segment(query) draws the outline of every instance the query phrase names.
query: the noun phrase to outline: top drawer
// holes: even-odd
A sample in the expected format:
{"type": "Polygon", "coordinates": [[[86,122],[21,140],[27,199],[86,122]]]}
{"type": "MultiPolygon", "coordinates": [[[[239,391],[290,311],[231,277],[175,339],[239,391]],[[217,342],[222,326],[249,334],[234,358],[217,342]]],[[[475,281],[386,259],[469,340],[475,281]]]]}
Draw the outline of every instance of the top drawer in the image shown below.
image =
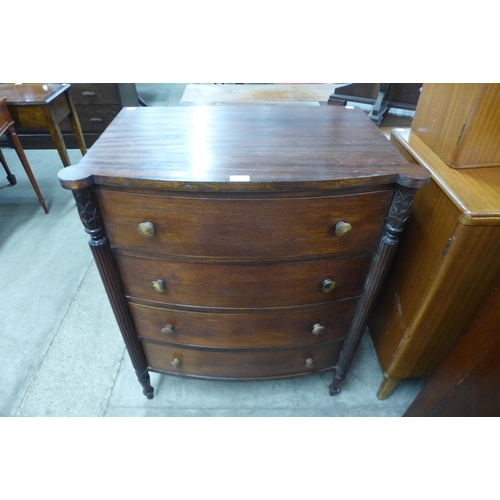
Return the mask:
{"type": "Polygon", "coordinates": [[[145,252],[175,255],[207,257],[275,258],[301,256],[309,257],[354,252],[372,252],[376,247],[392,196],[391,190],[338,196],[290,198],[223,198],[183,197],[149,195],[98,189],[97,194],[108,235],[113,246],[145,252]],[[335,227],[341,220],[352,225],[352,230],[343,236],[335,235],[335,227]],[[152,234],[144,236],[139,233],[138,226],[147,221],[152,234]]]}
{"type": "Polygon", "coordinates": [[[70,90],[72,99],[75,105],[79,106],[84,105],[104,105],[108,106],[113,105],[121,106],[121,101],[117,83],[106,84],[88,83],[82,84],[77,83],[75,84],[71,84],[70,90]]]}

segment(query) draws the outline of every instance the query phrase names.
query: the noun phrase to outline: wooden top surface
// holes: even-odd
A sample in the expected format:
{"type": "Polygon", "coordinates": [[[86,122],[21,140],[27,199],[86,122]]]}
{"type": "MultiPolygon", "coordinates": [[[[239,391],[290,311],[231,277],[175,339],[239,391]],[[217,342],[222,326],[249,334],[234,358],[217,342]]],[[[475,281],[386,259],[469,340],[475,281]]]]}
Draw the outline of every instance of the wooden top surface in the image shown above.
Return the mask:
{"type": "Polygon", "coordinates": [[[58,177],[65,188],[76,189],[95,184],[183,190],[260,190],[301,189],[315,183],[324,188],[339,188],[393,183],[397,180],[403,184],[417,187],[425,184],[430,176],[424,168],[408,162],[384,136],[361,110],[330,106],[227,106],[124,108],[79,163],[60,172],[58,177]]]}
{"type": "Polygon", "coordinates": [[[492,167],[461,169],[455,169],[449,166],[442,160],[414,133],[409,129],[393,130],[392,135],[421,165],[426,167],[430,172],[434,181],[438,184],[457,207],[466,217],[461,221],[466,223],[469,218],[471,225],[476,218],[487,219],[499,219],[496,223],[500,224],[500,167],[492,167]]]}
{"type": "Polygon", "coordinates": [[[62,92],[69,88],[70,84],[52,84],[0,84],[0,97],[7,97],[7,104],[21,105],[46,104],[56,97],[62,92]]]}

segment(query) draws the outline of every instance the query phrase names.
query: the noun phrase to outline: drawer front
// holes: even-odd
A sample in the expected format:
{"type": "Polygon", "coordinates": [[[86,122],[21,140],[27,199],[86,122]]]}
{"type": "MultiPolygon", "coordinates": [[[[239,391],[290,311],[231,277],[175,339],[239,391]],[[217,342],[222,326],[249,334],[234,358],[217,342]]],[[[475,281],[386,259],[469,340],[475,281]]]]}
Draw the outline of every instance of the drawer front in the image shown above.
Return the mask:
{"type": "MultiPolygon", "coordinates": [[[[102,108],[98,107],[94,108],[76,108],[79,121],[83,132],[103,132],[117,115],[121,108],[116,107],[102,108]]],[[[66,118],[60,122],[60,127],[62,132],[73,132],[68,118],[66,118]]]]}
{"type": "Polygon", "coordinates": [[[371,260],[371,256],[348,259],[335,259],[315,261],[267,264],[263,263],[249,264],[222,264],[202,262],[178,262],[118,254],[117,259],[126,293],[129,297],[169,304],[226,308],[257,308],[295,306],[328,302],[360,295],[371,260]],[[336,285],[332,291],[326,293],[323,289],[325,279],[333,281],[336,285]],[[160,292],[153,290],[150,283],[164,281],[165,289],[160,292]]]}
{"type": "Polygon", "coordinates": [[[99,106],[105,105],[106,106],[115,105],[121,107],[121,101],[117,83],[111,83],[107,84],[91,83],[73,83],[70,88],[71,96],[73,101],[76,106],[84,105],[99,106]]]}
{"type": "Polygon", "coordinates": [[[323,369],[332,368],[337,361],[343,342],[339,341],[308,348],[229,351],[217,351],[172,347],[146,342],[142,342],[149,368],[156,370],[185,375],[191,375],[203,377],[228,378],[235,379],[279,377],[311,373],[323,369]]]}
{"type": "Polygon", "coordinates": [[[313,344],[346,338],[358,299],[349,299],[321,306],[311,310],[290,311],[277,309],[258,313],[231,313],[219,314],[191,312],[142,306],[131,303],[129,304],[139,337],[174,344],[213,347],[236,348],[290,346],[313,344]]]}
{"type": "Polygon", "coordinates": [[[351,195],[310,198],[274,198],[270,199],[200,198],[152,196],[99,189],[98,196],[108,235],[113,246],[154,253],[178,255],[222,257],[271,258],[298,256],[316,256],[365,251],[372,251],[376,248],[392,195],[392,191],[381,191],[351,195]],[[352,225],[352,230],[343,236],[335,235],[335,227],[341,220],[352,225]],[[141,236],[138,231],[139,223],[152,223],[154,234],[149,236],[141,236]]]}

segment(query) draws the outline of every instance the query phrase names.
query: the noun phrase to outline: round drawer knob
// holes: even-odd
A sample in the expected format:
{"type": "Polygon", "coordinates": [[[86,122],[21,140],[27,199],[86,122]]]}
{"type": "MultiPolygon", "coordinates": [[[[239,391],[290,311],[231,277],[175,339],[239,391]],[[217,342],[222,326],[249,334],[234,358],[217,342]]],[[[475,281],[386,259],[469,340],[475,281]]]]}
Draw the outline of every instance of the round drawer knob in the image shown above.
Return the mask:
{"type": "Polygon", "coordinates": [[[160,293],[164,291],[166,288],[165,282],[159,278],[151,283],[151,288],[155,291],[160,293]]]}
{"type": "Polygon", "coordinates": [[[324,280],[322,288],[323,290],[323,292],[328,293],[332,292],[336,287],[336,283],[333,281],[329,279],[325,279],[327,280],[324,280]]]}
{"type": "Polygon", "coordinates": [[[352,226],[348,223],[343,221],[341,221],[336,224],[335,229],[335,235],[341,237],[345,236],[347,234],[352,230],[352,226]]]}
{"type": "Polygon", "coordinates": [[[181,365],[181,360],[177,358],[174,358],[171,362],[170,364],[175,368],[179,368],[181,365]]]}
{"type": "Polygon", "coordinates": [[[174,334],[174,330],[172,325],[168,324],[161,329],[161,333],[165,335],[170,335],[174,334]]]}
{"type": "Polygon", "coordinates": [[[317,336],[320,335],[324,334],[324,333],[326,330],[326,328],[322,325],[318,323],[313,326],[312,334],[317,336]]]}
{"type": "Polygon", "coordinates": [[[307,358],[305,361],[305,367],[308,368],[312,368],[315,364],[315,360],[314,362],[313,358],[307,358]]]}
{"type": "Polygon", "coordinates": [[[147,238],[154,236],[155,232],[155,229],[153,223],[146,221],[148,222],[143,222],[138,225],[138,233],[144,237],[149,237],[147,238]]]}

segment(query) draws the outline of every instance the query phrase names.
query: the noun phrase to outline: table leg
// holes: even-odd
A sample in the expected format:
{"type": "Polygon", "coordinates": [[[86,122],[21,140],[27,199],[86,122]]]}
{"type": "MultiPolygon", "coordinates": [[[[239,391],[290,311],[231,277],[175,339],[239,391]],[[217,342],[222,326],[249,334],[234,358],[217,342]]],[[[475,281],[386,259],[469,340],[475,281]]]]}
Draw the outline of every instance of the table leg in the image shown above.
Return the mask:
{"type": "Polygon", "coordinates": [[[45,203],[39,188],[28,161],[25,155],[24,151],[15,131],[12,125],[8,130],[14,148],[25,170],[27,175],[38,198],[40,203],[46,214],[50,212],[49,211],[45,203]]]}
{"type": "Polygon", "coordinates": [[[1,150],[0,151],[0,162],[3,166],[7,174],[7,179],[11,185],[16,185],[17,181],[15,177],[11,172],[9,168],[1,150]]]}
{"type": "Polygon", "coordinates": [[[65,167],[70,166],[71,164],[67,151],[65,143],[60,129],[59,124],[51,107],[49,106],[45,106],[43,107],[47,125],[55,144],[57,150],[64,166],[65,167]]]}
{"type": "Polygon", "coordinates": [[[77,113],[69,91],[66,91],[66,96],[69,104],[70,112],[68,116],[73,130],[74,135],[76,139],[80,150],[83,156],[87,151],[85,142],[83,134],[77,113]]]}

